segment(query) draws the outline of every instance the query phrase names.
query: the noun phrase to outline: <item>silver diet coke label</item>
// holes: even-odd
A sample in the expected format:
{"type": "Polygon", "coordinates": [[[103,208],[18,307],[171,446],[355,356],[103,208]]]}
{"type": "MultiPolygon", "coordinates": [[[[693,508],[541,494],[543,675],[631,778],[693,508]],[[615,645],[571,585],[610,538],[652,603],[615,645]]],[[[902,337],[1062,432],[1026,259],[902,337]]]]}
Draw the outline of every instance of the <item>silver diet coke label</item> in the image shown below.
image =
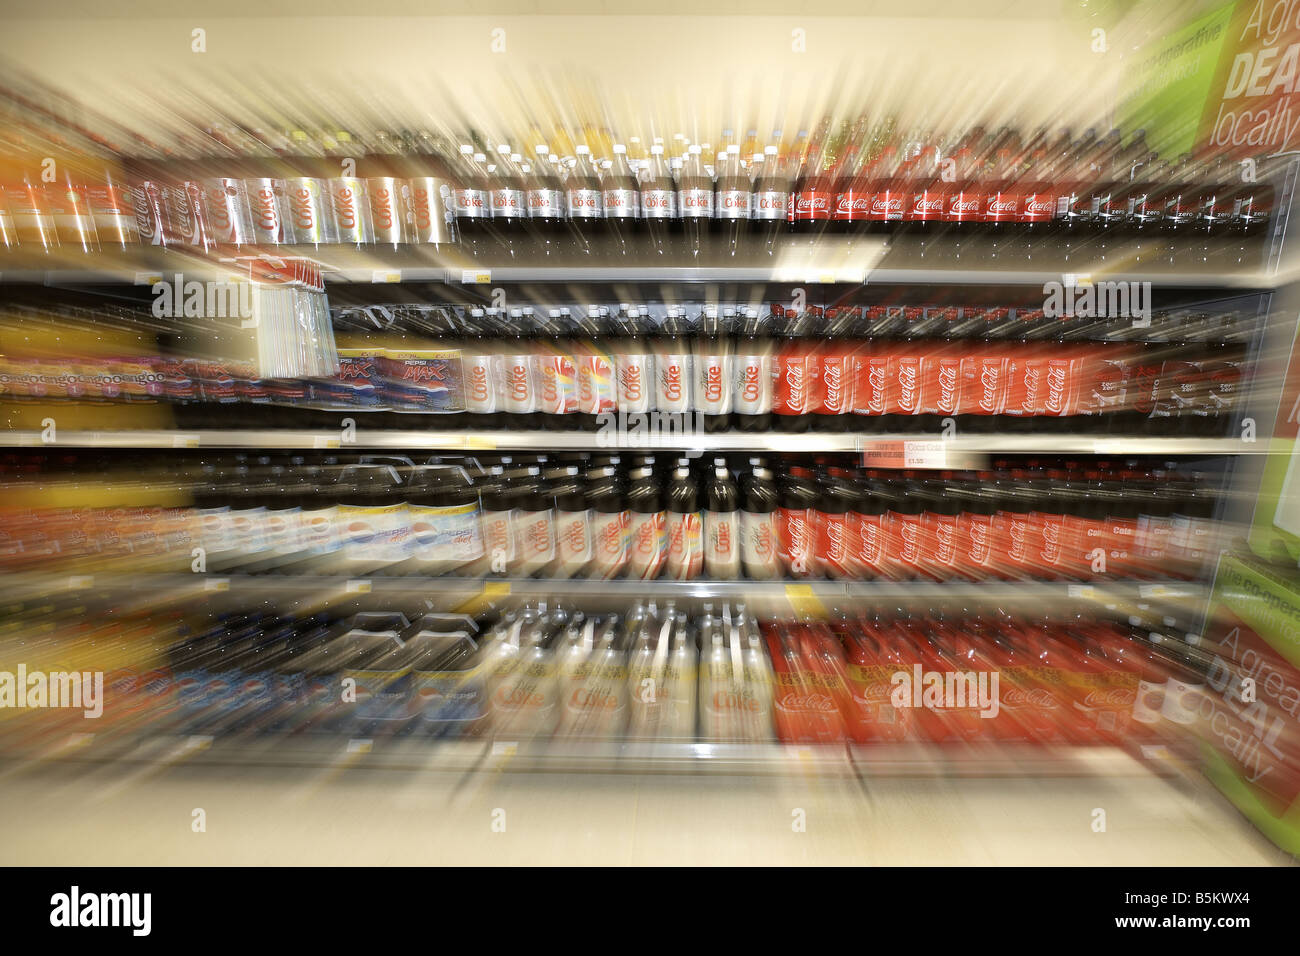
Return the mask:
{"type": "Polygon", "coordinates": [[[535,218],[565,218],[565,199],[564,194],[561,190],[545,188],[536,188],[527,191],[527,203],[528,215],[535,218]]]}
{"type": "Polygon", "coordinates": [[[618,392],[618,406],[620,410],[632,413],[643,413],[652,410],[654,406],[654,360],[652,355],[647,353],[622,353],[617,356],[618,392]]]}
{"type": "Polygon", "coordinates": [[[783,191],[766,190],[756,192],[752,195],[751,204],[751,217],[760,220],[779,220],[787,218],[789,201],[789,194],[783,191]]]}
{"type": "Polygon", "coordinates": [[[667,189],[649,189],[641,191],[641,208],[643,218],[671,218],[675,212],[675,194],[673,190],[667,189]]]}
{"type": "Polygon", "coordinates": [[[284,208],[280,199],[283,195],[284,181],[264,178],[246,180],[250,210],[256,242],[260,244],[278,245],[292,240],[286,237],[284,208]]]}
{"type": "Polygon", "coordinates": [[[404,240],[404,217],[401,205],[402,183],[394,177],[375,177],[367,180],[367,195],[375,241],[390,244],[401,244],[404,240]]]}
{"type": "Polygon", "coordinates": [[[718,354],[698,355],[695,360],[695,397],[696,409],[706,415],[726,415],[730,413],[732,405],[732,388],[730,364],[730,356],[718,354]]]}
{"type": "Polygon", "coordinates": [[[702,188],[680,189],[679,196],[680,215],[687,218],[712,218],[714,214],[714,195],[711,189],[702,188]]]}
{"type": "Polygon", "coordinates": [[[285,180],[285,193],[288,203],[288,226],[294,242],[316,244],[335,242],[330,236],[334,224],[328,210],[328,194],[326,185],[322,180],[309,177],[296,177],[285,180]]]}
{"type": "Polygon", "coordinates": [[[453,213],[458,218],[484,218],[488,216],[490,211],[490,202],[487,191],[481,189],[466,187],[459,187],[453,190],[453,213]]]}
{"type": "Polygon", "coordinates": [[[748,190],[738,189],[719,190],[716,201],[717,207],[716,214],[718,218],[731,219],[749,219],[751,212],[751,194],[748,190]]]}
{"type": "Polygon", "coordinates": [[[373,242],[374,234],[371,226],[369,205],[367,197],[365,180],[355,177],[341,177],[329,181],[330,186],[332,215],[339,242],[357,244],[373,242]]]}
{"type": "Polygon", "coordinates": [[[733,361],[735,376],[733,407],[737,413],[747,415],[757,415],[769,413],[772,407],[772,360],[769,354],[736,355],[733,361]]]}
{"type": "Polygon", "coordinates": [[[523,190],[511,188],[494,188],[490,194],[490,202],[491,214],[493,218],[522,218],[528,215],[527,196],[523,190]]]}
{"type": "Polygon", "coordinates": [[[638,191],[629,189],[608,189],[603,191],[603,200],[606,218],[637,218],[639,210],[638,191]]]}
{"type": "Polygon", "coordinates": [[[571,218],[603,218],[603,210],[602,193],[599,189],[573,188],[567,191],[567,201],[571,218]]]}

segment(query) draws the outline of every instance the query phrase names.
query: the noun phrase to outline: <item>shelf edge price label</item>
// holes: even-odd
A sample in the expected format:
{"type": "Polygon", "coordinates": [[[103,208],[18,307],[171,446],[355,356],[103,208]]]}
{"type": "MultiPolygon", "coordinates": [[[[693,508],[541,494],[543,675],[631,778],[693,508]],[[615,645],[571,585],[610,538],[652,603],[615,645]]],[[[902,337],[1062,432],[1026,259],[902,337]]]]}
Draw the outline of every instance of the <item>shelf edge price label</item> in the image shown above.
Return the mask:
{"type": "Polygon", "coordinates": [[[163,281],[161,274],[137,272],[134,276],[133,284],[137,286],[152,286],[163,281]]]}
{"type": "Polygon", "coordinates": [[[229,578],[213,578],[204,581],[204,591],[209,592],[225,592],[230,590],[230,582],[229,578]]]}
{"type": "Polygon", "coordinates": [[[805,584],[786,584],[785,589],[786,597],[793,609],[800,615],[819,616],[825,611],[821,601],[815,594],[811,585],[805,584]]]}
{"type": "Polygon", "coordinates": [[[1089,600],[1094,599],[1096,595],[1095,588],[1091,585],[1071,584],[1067,586],[1067,596],[1073,598],[1080,598],[1089,600]]]}
{"type": "Polygon", "coordinates": [[[490,270],[463,270],[461,280],[462,284],[489,284],[492,280],[490,270]]]}
{"type": "Polygon", "coordinates": [[[497,446],[494,440],[471,435],[465,437],[463,447],[467,449],[488,450],[495,450],[497,446]]]}
{"type": "Polygon", "coordinates": [[[376,270],[372,272],[371,283],[400,283],[402,280],[402,274],[400,270],[376,270]]]}
{"type": "Polygon", "coordinates": [[[940,440],[926,440],[922,441],[903,441],[903,456],[905,468],[940,469],[947,467],[946,444],[940,440]]]}
{"type": "Polygon", "coordinates": [[[372,582],[367,579],[350,579],[346,582],[345,589],[345,593],[353,593],[366,594],[371,593],[372,587],[372,582]]]}
{"type": "Polygon", "coordinates": [[[863,442],[861,449],[864,466],[891,469],[901,469],[905,467],[906,455],[905,442],[898,440],[882,440],[876,441],[868,440],[863,442]]]}

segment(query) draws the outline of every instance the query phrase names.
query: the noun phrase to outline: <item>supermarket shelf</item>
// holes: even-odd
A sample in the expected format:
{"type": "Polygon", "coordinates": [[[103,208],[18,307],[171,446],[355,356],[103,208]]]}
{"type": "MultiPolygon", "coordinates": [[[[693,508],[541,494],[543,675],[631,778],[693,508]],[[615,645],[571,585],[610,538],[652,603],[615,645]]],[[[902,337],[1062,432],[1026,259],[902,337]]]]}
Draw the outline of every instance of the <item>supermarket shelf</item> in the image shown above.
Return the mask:
{"type": "Polygon", "coordinates": [[[695,772],[862,777],[1021,777],[1028,773],[1049,776],[1133,776],[1178,773],[1174,762],[1111,746],[1044,746],[1005,743],[940,745],[921,742],[811,745],[768,743],[714,743],[691,741],[518,740],[495,737],[437,740],[413,736],[369,738],[324,734],[289,737],[79,734],[33,747],[0,746],[0,759],[222,766],[313,767],[356,770],[655,773],[695,772]]]}
{"type": "Polygon", "coordinates": [[[923,602],[1063,601],[1104,603],[1153,600],[1194,603],[1207,597],[1205,584],[1180,580],[1073,582],[1041,581],[870,581],[640,580],[521,578],[477,578],[449,575],[440,576],[264,574],[253,575],[212,571],[203,574],[173,573],[91,573],[15,572],[0,574],[0,591],[10,600],[58,594],[130,595],[142,599],[166,597],[194,602],[207,597],[292,600],[329,599],[342,602],[362,598],[441,598],[467,601],[516,599],[533,601],[559,597],[599,601],[626,602],[641,598],[746,602],[788,601],[800,606],[819,603],[892,600],[923,602]]]}
{"type": "Polygon", "coordinates": [[[859,237],[851,242],[828,235],[811,242],[792,237],[769,256],[754,249],[734,258],[708,252],[697,258],[680,253],[652,262],[649,257],[629,257],[627,263],[561,258],[534,262],[498,257],[471,259],[454,246],[348,246],[248,248],[233,254],[204,255],[185,249],[144,248],[83,254],[61,251],[48,254],[13,253],[0,258],[0,283],[49,285],[110,284],[148,285],[181,271],[187,279],[222,278],[248,271],[247,260],[255,256],[309,259],[319,266],[327,282],[357,284],[419,283],[464,286],[500,283],[702,283],[991,285],[1037,287],[1068,275],[1152,283],[1163,288],[1270,289],[1278,283],[1273,269],[1240,265],[1218,267],[1145,260],[1122,245],[1095,251],[1085,245],[1068,252],[1050,239],[1037,240],[1032,260],[1023,253],[992,258],[977,239],[963,238],[963,257],[952,256],[953,240],[942,236],[923,241],[911,236],[859,237]]]}
{"type": "MultiPolygon", "coordinates": [[[[359,430],[346,442],[340,430],[298,430],[294,429],[59,431],[51,443],[37,430],[0,431],[0,447],[126,448],[133,449],[194,448],[263,449],[386,449],[468,451],[499,450],[590,450],[594,451],[677,450],[702,452],[863,452],[879,467],[959,469],[970,466],[975,456],[990,454],[1094,454],[1115,455],[1220,456],[1268,453],[1268,442],[1248,442],[1241,439],[1067,434],[977,434],[941,439],[933,435],[827,433],[735,432],[643,435],[594,432],[531,430],[511,431],[359,430]]],[[[359,413],[339,411],[340,417],[365,417],[359,413]]]]}

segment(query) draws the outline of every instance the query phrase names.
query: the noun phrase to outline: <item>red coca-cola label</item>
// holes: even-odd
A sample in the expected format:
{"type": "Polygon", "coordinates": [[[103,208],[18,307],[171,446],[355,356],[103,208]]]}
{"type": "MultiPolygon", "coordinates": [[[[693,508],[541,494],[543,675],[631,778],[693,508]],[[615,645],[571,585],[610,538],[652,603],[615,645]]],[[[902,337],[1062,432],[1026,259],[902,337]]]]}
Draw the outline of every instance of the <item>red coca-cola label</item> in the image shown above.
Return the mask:
{"type": "Polygon", "coordinates": [[[814,513],[807,509],[780,508],[777,512],[778,556],[787,573],[797,577],[804,577],[814,574],[817,540],[812,517],[814,513]]]}
{"type": "Polygon", "coordinates": [[[985,196],[982,214],[983,221],[992,223],[1011,222],[1019,220],[1021,207],[1021,196],[1017,193],[1000,190],[990,190],[985,196]]]}
{"type": "Polygon", "coordinates": [[[861,187],[856,188],[850,187],[840,191],[836,197],[833,218],[838,221],[861,221],[868,218],[872,198],[872,194],[861,187]]]}
{"type": "Polygon", "coordinates": [[[823,414],[845,414],[852,409],[852,397],[850,389],[854,378],[852,357],[845,348],[828,348],[822,352],[820,373],[821,385],[820,392],[821,400],[818,411],[823,414]]]}
{"type": "Polygon", "coordinates": [[[818,512],[818,531],[817,554],[819,561],[827,572],[838,577],[848,577],[853,575],[854,567],[855,540],[849,513],[838,514],[818,512]]]}
{"type": "Polygon", "coordinates": [[[948,197],[945,192],[932,188],[926,188],[913,193],[906,208],[904,219],[910,222],[929,222],[938,221],[943,218],[948,197]]]}
{"type": "Polygon", "coordinates": [[[886,577],[892,576],[895,551],[890,546],[890,522],[887,514],[877,515],[867,515],[855,514],[852,527],[855,533],[856,552],[855,556],[860,565],[871,575],[886,577]]]}
{"type": "Polygon", "coordinates": [[[890,380],[888,355],[880,352],[874,352],[868,355],[859,353],[855,359],[854,411],[858,414],[871,415],[884,415],[889,397],[889,384],[890,380]]]}
{"type": "Polygon", "coordinates": [[[897,559],[900,564],[918,570],[927,551],[932,550],[932,546],[927,545],[922,515],[918,514],[905,514],[894,512],[892,516],[893,530],[898,542],[897,559]]]}
{"type": "Polygon", "coordinates": [[[792,209],[791,218],[795,221],[827,221],[830,217],[831,211],[832,197],[830,193],[824,189],[814,186],[807,186],[796,194],[791,194],[792,209]]]}
{"type": "Polygon", "coordinates": [[[891,374],[891,388],[886,401],[887,414],[917,414],[921,411],[923,381],[921,373],[921,356],[917,354],[895,354],[890,364],[891,374]]]}
{"type": "Polygon", "coordinates": [[[868,218],[874,221],[901,221],[904,217],[905,194],[896,187],[886,187],[878,190],[871,197],[869,214],[868,218]]]}
{"type": "Polygon", "coordinates": [[[983,196],[980,192],[969,190],[957,190],[948,194],[943,216],[943,220],[947,222],[972,222],[980,220],[983,210],[983,196]]]}
{"type": "Polygon", "coordinates": [[[1036,223],[1052,221],[1055,217],[1058,198],[1055,193],[1044,191],[1027,192],[1023,197],[1019,213],[1019,221],[1027,223],[1036,223]]]}
{"type": "Polygon", "coordinates": [[[813,409],[812,390],[811,360],[805,351],[789,350],[778,355],[776,364],[777,379],[773,405],[773,411],[778,414],[795,415],[807,413],[813,409]]]}

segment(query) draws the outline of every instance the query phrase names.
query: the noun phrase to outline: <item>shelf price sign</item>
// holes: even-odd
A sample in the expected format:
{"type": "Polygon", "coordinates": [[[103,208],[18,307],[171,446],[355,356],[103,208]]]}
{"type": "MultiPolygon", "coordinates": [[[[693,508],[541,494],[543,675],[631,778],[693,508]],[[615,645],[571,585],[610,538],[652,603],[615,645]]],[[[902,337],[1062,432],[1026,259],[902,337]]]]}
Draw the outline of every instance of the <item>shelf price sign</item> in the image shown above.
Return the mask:
{"type": "Polygon", "coordinates": [[[861,448],[864,467],[888,469],[942,469],[948,467],[945,442],[939,440],[866,440],[861,448]]]}

